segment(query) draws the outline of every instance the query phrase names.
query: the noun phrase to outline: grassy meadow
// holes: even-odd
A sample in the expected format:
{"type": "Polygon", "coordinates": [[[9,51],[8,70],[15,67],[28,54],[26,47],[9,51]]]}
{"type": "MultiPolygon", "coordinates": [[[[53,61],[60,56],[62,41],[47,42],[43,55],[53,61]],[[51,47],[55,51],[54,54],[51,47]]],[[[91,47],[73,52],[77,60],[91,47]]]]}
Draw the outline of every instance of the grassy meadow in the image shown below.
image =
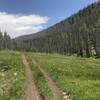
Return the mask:
{"type": "MultiPolygon", "coordinates": [[[[33,76],[40,93],[44,100],[55,100],[52,93],[47,84],[45,79],[37,67],[32,62],[32,58],[34,61],[34,59],[39,63],[41,67],[47,71],[51,77],[56,83],[59,88],[64,95],[69,95],[69,98],[72,100],[100,100],[100,59],[88,58],[84,58],[73,56],[65,56],[57,54],[31,53],[24,53],[26,55],[27,59],[28,62],[32,71],[33,76]]],[[[23,53],[16,52],[11,52],[1,51],[0,54],[0,100],[24,100],[25,92],[25,77],[24,68],[21,61],[21,54],[23,53]]]]}
{"type": "Polygon", "coordinates": [[[48,72],[53,79],[59,87],[61,90],[63,95],[63,93],[65,93],[70,96],[70,99],[73,100],[100,100],[100,59],[88,58],[83,58],[72,56],[64,56],[56,54],[51,54],[53,55],[47,54],[49,55],[43,54],[35,53],[30,56],[32,57],[32,58],[37,60],[41,67],[48,71],[48,72]],[[31,56],[33,55],[33,57],[31,56]]]}

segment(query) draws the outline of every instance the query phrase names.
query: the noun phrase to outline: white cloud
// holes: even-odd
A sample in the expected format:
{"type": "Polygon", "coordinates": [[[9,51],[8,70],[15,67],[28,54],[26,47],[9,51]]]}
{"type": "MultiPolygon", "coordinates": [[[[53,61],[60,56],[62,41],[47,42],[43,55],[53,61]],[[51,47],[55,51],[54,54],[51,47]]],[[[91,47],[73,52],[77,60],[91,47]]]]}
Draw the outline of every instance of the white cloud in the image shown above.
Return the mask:
{"type": "Polygon", "coordinates": [[[49,18],[45,16],[41,16],[33,14],[31,15],[27,15],[13,14],[9,14],[5,12],[0,12],[0,27],[3,32],[6,30],[12,37],[21,36],[19,35],[34,33],[39,31],[43,29],[44,29],[44,25],[48,22],[49,18]]]}

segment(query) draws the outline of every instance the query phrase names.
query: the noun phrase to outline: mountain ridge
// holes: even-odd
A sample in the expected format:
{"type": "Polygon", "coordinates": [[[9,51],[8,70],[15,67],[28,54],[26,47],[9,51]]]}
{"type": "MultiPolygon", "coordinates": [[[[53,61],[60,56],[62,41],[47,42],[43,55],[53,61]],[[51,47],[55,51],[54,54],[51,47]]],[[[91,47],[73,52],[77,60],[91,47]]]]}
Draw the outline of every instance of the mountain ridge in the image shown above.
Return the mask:
{"type": "MultiPolygon", "coordinates": [[[[94,3],[92,4],[87,6],[82,9],[81,9],[77,12],[62,20],[56,23],[55,24],[48,27],[38,32],[34,33],[27,34],[23,35],[13,38],[13,39],[20,38],[31,35],[35,35],[40,33],[53,27],[54,27],[59,24],[62,23],[67,20],[71,18],[70,17],[76,16],[76,15],[82,11],[83,10],[88,8],[86,7],[89,7],[94,4],[94,3]]],[[[96,2],[95,3],[96,4],[100,2],[100,1],[96,2]]]]}
{"type": "MultiPolygon", "coordinates": [[[[31,51],[29,50],[40,52],[49,52],[66,53],[75,53],[80,52],[81,56],[85,55],[86,52],[90,52],[90,50],[86,51],[85,49],[91,49],[86,46],[91,45],[89,44],[84,42],[88,41],[86,42],[90,41],[92,45],[95,45],[94,40],[93,42],[91,37],[92,37],[95,35],[93,34],[92,34],[93,29],[97,30],[96,24],[97,22],[100,18],[100,2],[97,2],[90,5],[82,10],[81,9],[78,13],[74,14],[66,19],[46,29],[34,34],[22,36],[14,39],[15,40],[18,47],[15,48],[18,48],[20,50],[26,50],[31,51]],[[79,40],[83,39],[82,43],[79,43],[79,40]],[[89,41],[88,38],[86,37],[87,35],[89,37],[89,41]],[[81,49],[83,50],[78,50],[78,48],[81,49]],[[74,40],[75,42],[75,43],[73,42],[74,40]],[[88,31],[90,32],[87,32],[88,31]],[[91,36],[90,35],[91,33],[91,36]]],[[[91,55],[90,53],[89,55],[87,56],[91,55]]],[[[93,47],[94,49],[94,46],[93,47]]]]}

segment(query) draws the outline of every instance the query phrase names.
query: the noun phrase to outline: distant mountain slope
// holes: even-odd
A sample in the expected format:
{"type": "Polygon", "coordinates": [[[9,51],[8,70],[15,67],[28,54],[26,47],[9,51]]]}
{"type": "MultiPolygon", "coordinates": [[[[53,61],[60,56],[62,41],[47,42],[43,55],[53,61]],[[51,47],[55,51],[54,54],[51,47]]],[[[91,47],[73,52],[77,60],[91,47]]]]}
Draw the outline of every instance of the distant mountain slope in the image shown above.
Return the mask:
{"type": "Polygon", "coordinates": [[[82,10],[81,10],[76,14],[75,14],[72,16],[49,28],[35,34],[28,35],[19,37],[15,39],[14,40],[15,49],[20,50],[34,51],[41,52],[49,52],[53,53],[55,52],[65,54],[72,54],[77,53],[78,55],[85,56],[89,57],[90,56],[95,54],[99,56],[100,54],[100,32],[99,25],[96,24],[99,23],[100,15],[100,2],[97,3],[95,3],[82,10]]]}

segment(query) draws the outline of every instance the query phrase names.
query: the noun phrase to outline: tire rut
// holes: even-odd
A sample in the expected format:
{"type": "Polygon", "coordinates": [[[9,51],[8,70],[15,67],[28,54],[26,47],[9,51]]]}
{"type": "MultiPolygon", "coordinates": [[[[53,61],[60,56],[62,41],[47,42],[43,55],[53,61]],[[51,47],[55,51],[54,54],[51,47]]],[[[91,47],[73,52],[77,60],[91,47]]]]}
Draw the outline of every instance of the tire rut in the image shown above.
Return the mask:
{"type": "Polygon", "coordinates": [[[35,84],[35,82],[32,76],[32,73],[27,61],[25,55],[22,55],[22,61],[25,68],[26,82],[26,87],[25,96],[25,100],[43,100],[39,93],[39,92],[35,84]]]}
{"type": "Polygon", "coordinates": [[[60,91],[55,82],[51,79],[49,75],[45,70],[40,67],[40,66],[36,61],[32,59],[33,64],[37,66],[45,78],[49,87],[51,90],[56,100],[63,100],[63,96],[62,96],[60,91]]]}

